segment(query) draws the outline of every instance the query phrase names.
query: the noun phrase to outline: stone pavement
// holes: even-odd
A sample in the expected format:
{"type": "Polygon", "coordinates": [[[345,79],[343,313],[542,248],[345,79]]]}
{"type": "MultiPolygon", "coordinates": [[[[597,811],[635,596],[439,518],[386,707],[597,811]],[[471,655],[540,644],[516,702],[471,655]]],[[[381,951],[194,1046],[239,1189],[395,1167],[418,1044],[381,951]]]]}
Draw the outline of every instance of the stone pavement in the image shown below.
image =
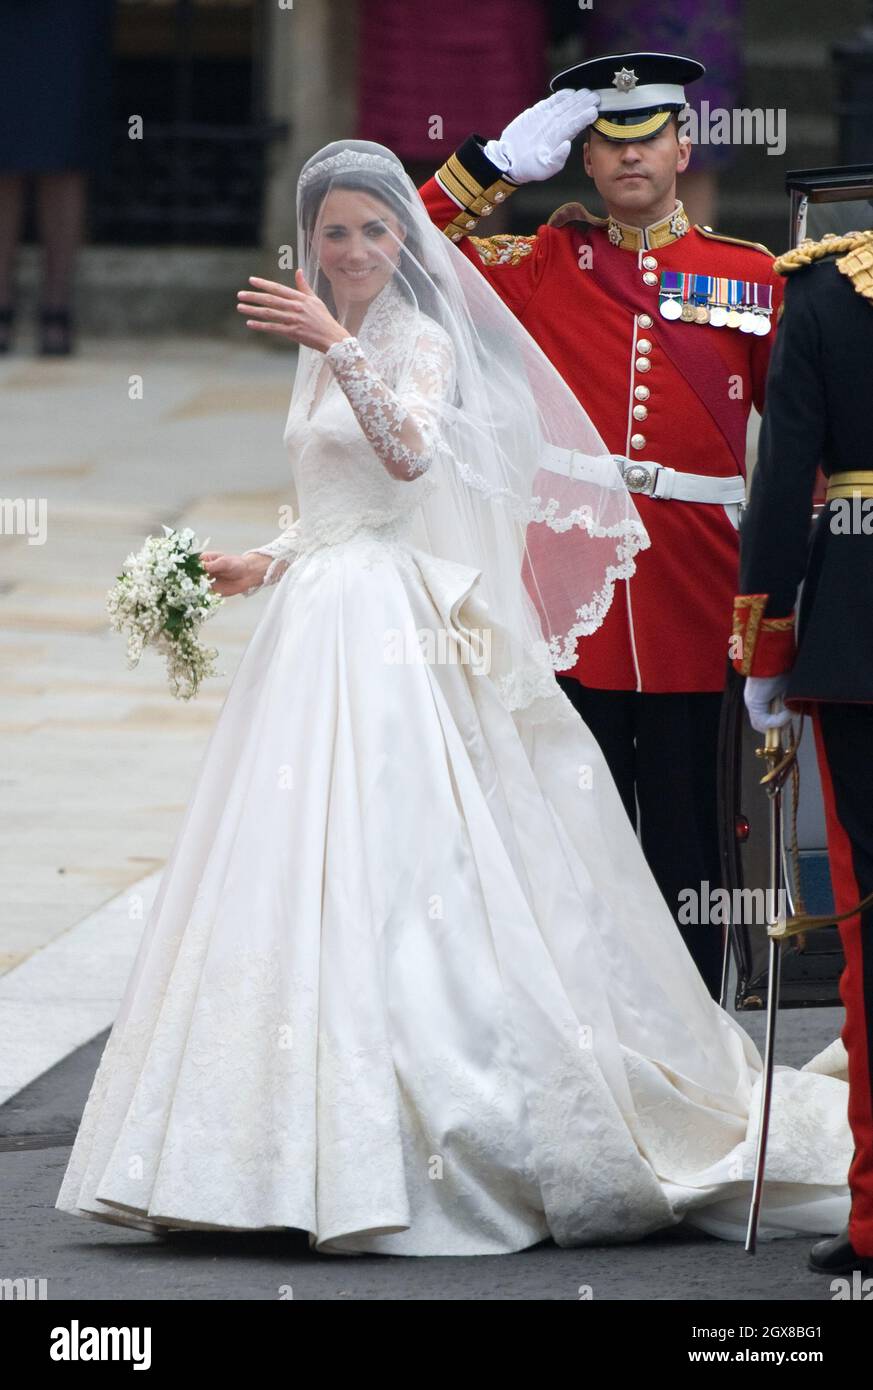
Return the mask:
{"type": "Polygon", "coordinates": [[[175,337],[87,341],[71,359],[40,359],[20,350],[0,362],[0,418],[3,422],[0,485],[0,730],[4,753],[0,782],[0,1103],[108,1026],[115,1014],[142,927],[226,689],[265,601],[262,596],[229,599],[209,623],[208,638],[219,649],[221,677],[210,679],[191,702],[173,699],[160,658],[147,651],[136,670],[127,669],[125,638],[109,629],[104,598],[127,554],[165,524],[190,527],[212,548],[239,552],[276,536],[288,464],[282,440],[295,363],[294,349],[251,336],[237,340],[175,337]]]}
{"type": "Polygon", "coordinates": [[[93,342],[69,361],[11,356],[0,364],[0,416],[2,422],[1,498],[31,501],[31,534],[0,534],[0,735],[3,741],[0,972],[10,970],[165,861],[202,749],[264,599],[231,599],[207,629],[226,675],[210,681],[191,703],[171,697],[161,660],[148,651],[137,669],[127,670],[124,638],[108,629],[104,597],[127,554],[164,523],[190,527],[213,548],[238,551],[272,539],[281,528],[278,512],[288,465],[281,439],[295,366],[293,350],[242,342],[176,338],[167,340],[93,342]],[[142,379],[142,399],[130,399],[129,377],[142,379]],[[38,527],[41,504],[45,509],[45,534],[38,527]]]}

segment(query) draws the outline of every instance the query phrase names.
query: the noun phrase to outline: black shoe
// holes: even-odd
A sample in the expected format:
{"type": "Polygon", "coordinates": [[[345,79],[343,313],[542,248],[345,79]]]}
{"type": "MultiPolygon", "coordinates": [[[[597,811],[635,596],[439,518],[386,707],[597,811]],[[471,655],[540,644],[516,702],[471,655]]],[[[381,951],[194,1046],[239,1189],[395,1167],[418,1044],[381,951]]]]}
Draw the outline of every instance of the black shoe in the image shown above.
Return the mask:
{"type": "Polygon", "coordinates": [[[873,1256],[860,1255],[856,1253],[846,1230],[837,1235],[817,1242],[811,1247],[808,1263],[810,1269],[816,1272],[831,1274],[850,1274],[857,1269],[863,1274],[873,1274],[873,1256]]]}
{"type": "Polygon", "coordinates": [[[0,306],[0,353],[6,353],[10,350],[12,339],[12,329],[15,318],[15,309],[13,305],[0,306]]]}
{"type": "Polygon", "coordinates": [[[69,355],[72,351],[72,322],[71,313],[68,308],[51,308],[41,307],[39,313],[40,338],[39,345],[40,355],[69,355]]]}

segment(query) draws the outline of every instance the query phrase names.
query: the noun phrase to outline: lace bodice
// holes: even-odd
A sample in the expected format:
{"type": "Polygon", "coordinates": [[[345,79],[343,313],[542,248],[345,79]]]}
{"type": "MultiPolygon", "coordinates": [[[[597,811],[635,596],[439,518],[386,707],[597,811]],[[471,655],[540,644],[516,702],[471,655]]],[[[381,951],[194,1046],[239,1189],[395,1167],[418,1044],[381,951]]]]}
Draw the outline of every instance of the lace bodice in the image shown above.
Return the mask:
{"type": "Polygon", "coordinates": [[[360,532],[372,531],[391,539],[403,533],[424,496],[437,484],[431,470],[440,450],[440,415],[454,388],[454,355],[450,336],[433,320],[416,312],[390,281],[372,303],[358,337],[345,338],[316,359],[304,385],[292,401],[284,434],[293,473],[299,516],[284,533],[255,550],[273,558],[261,584],[246,593],[277,581],[294,557],[322,545],[340,542],[360,532]],[[326,381],[322,363],[330,369],[326,381]]]}

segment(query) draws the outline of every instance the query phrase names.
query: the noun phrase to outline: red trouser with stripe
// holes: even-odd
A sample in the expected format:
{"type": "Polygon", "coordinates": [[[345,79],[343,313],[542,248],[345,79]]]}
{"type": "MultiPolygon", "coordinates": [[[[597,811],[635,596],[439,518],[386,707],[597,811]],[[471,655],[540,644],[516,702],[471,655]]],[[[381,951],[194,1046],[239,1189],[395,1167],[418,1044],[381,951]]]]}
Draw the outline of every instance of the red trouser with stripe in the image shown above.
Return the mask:
{"type": "MultiPolygon", "coordinates": [[[[836,912],[845,911],[873,890],[873,705],[821,703],[817,706],[812,718],[826,814],[828,846],[836,912]]],[[[841,1036],[848,1054],[849,1088],[848,1116],[856,1148],[848,1175],[852,1198],[849,1238],[857,1254],[873,1255],[873,908],[838,924],[846,963],[840,982],[840,993],[847,1014],[841,1036]]]]}

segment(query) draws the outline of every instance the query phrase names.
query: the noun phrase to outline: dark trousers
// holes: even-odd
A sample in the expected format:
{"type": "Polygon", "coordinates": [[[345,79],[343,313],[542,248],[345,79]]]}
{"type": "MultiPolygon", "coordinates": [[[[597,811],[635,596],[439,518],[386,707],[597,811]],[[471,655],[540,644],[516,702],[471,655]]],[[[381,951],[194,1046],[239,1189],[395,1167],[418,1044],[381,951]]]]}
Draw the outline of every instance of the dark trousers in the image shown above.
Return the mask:
{"type": "Polygon", "coordinates": [[[557,677],[560,684],[596,738],[604,754],[653,875],[676,920],[682,937],[713,997],[719,999],[722,968],[724,927],[708,922],[708,914],[701,913],[695,924],[679,920],[688,899],[678,897],[686,889],[699,896],[722,886],[717,809],[717,751],[722,694],[706,692],[656,694],[590,689],[571,677],[557,677]]]}
{"type": "MultiPolygon", "coordinates": [[[[845,911],[873,891],[873,704],[820,703],[812,717],[826,818],[829,856],[836,912],[845,911]]],[[[838,923],[846,964],[840,980],[840,992],[846,1013],[841,1036],[848,1055],[849,1092],[848,1116],[856,1150],[848,1173],[852,1199],[848,1236],[858,1254],[873,1256],[873,908],[838,923]]]]}

